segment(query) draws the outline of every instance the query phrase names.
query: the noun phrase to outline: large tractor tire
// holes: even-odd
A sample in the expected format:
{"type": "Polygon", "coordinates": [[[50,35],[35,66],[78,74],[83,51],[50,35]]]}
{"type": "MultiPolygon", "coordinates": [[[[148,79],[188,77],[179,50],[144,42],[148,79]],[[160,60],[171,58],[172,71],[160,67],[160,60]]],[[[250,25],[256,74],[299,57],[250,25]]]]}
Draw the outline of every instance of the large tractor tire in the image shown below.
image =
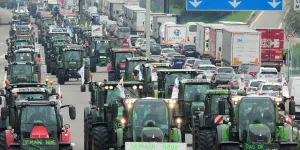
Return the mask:
{"type": "Polygon", "coordinates": [[[4,131],[0,131],[0,150],[5,150],[6,148],[6,136],[5,129],[4,131]]]}
{"type": "Polygon", "coordinates": [[[65,77],[64,70],[60,69],[58,69],[57,72],[58,82],[60,85],[64,85],[65,83],[65,77]]]}
{"type": "Polygon", "coordinates": [[[90,57],[90,70],[93,74],[94,73],[97,71],[97,58],[96,57],[92,57],[91,59],[90,57]]]}
{"type": "Polygon", "coordinates": [[[192,113],[192,117],[193,115],[191,124],[192,130],[192,145],[193,149],[197,149],[200,145],[199,144],[199,139],[198,135],[199,137],[198,133],[200,124],[199,116],[196,114],[192,113]]]}
{"type": "Polygon", "coordinates": [[[214,137],[212,133],[210,132],[212,131],[206,130],[202,130],[204,131],[199,131],[198,138],[199,142],[198,140],[198,150],[210,150],[214,149],[214,137]]]}
{"type": "Polygon", "coordinates": [[[90,73],[89,69],[85,69],[84,72],[84,82],[87,83],[89,82],[90,77],[90,73]]]}
{"type": "Polygon", "coordinates": [[[72,146],[62,146],[64,147],[60,147],[59,150],[73,150],[72,146]]]}
{"type": "Polygon", "coordinates": [[[84,147],[85,145],[84,149],[87,150],[92,150],[92,140],[93,136],[92,131],[93,133],[92,128],[92,118],[89,114],[86,120],[85,118],[84,129],[84,147]]]}
{"type": "Polygon", "coordinates": [[[239,146],[237,145],[225,145],[221,147],[220,150],[240,150],[239,146]]]}
{"type": "Polygon", "coordinates": [[[108,150],[109,148],[109,132],[107,127],[100,127],[102,126],[93,128],[93,142],[91,142],[95,145],[91,145],[95,148],[97,148],[97,150],[108,150]]]}
{"type": "Polygon", "coordinates": [[[49,59],[46,64],[46,72],[48,73],[52,72],[51,71],[49,59]]]}
{"type": "Polygon", "coordinates": [[[116,76],[115,72],[109,72],[108,75],[108,81],[116,81],[116,76]]]}

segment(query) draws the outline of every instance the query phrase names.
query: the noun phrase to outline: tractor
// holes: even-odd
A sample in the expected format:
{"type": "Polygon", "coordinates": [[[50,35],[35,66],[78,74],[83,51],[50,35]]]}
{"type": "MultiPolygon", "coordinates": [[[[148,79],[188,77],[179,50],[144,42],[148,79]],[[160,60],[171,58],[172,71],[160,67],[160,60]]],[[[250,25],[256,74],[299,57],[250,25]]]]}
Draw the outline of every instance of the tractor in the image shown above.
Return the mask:
{"type": "Polygon", "coordinates": [[[111,62],[107,64],[108,80],[111,81],[115,81],[121,79],[124,75],[125,77],[125,70],[127,66],[126,65],[126,59],[129,58],[134,57],[134,53],[137,51],[134,49],[123,48],[117,49],[113,48],[110,52],[110,58],[111,62]]]}
{"type": "Polygon", "coordinates": [[[109,52],[111,48],[111,42],[107,40],[97,40],[93,41],[93,42],[91,46],[91,50],[92,48],[90,55],[91,72],[96,72],[96,66],[98,66],[102,67],[107,66],[107,65],[109,61],[109,52]]]}
{"type": "Polygon", "coordinates": [[[28,38],[10,38],[10,42],[9,40],[7,40],[7,44],[8,48],[7,51],[8,55],[11,55],[9,54],[13,52],[13,50],[14,50],[20,46],[34,45],[33,44],[33,43],[32,39],[28,38]]]}
{"type": "Polygon", "coordinates": [[[157,70],[164,69],[170,69],[171,66],[170,63],[145,63],[147,64],[142,64],[141,68],[142,76],[144,80],[143,81],[144,85],[143,92],[147,97],[155,97],[154,94],[154,90],[157,90],[158,88],[157,74],[157,70]]]}
{"type": "Polygon", "coordinates": [[[63,54],[62,52],[61,58],[58,58],[57,65],[57,73],[58,83],[62,85],[71,78],[73,78],[77,79],[81,78],[80,74],[78,72],[83,66],[84,68],[84,81],[87,82],[89,81],[90,67],[90,61],[88,56],[87,58],[86,52],[84,46],[74,44],[70,44],[70,45],[63,49],[63,54]]]}
{"type": "Polygon", "coordinates": [[[35,62],[35,57],[36,59],[37,55],[39,55],[34,49],[30,48],[21,48],[14,50],[12,54],[11,52],[11,55],[5,55],[5,59],[9,62],[7,63],[22,61],[26,61],[35,62]]]}
{"type": "Polygon", "coordinates": [[[179,81],[183,79],[193,79],[201,73],[197,70],[191,69],[159,69],[161,70],[157,70],[158,82],[158,88],[154,90],[154,95],[157,95],[159,99],[160,98],[170,98],[172,93],[172,90],[176,79],[177,77],[179,81]]]}
{"type": "MultiPolygon", "coordinates": [[[[226,106],[225,101],[229,102],[229,123],[225,124],[221,124],[216,127],[216,134],[215,138],[216,140],[214,144],[218,150],[239,150],[240,148],[257,150],[260,149],[269,149],[292,150],[297,150],[297,143],[293,141],[293,133],[291,124],[286,123],[282,120],[279,119],[277,101],[268,96],[257,96],[256,95],[252,96],[242,97],[238,102],[235,107],[229,98],[224,99],[218,102],[219,115],[224,115],[226,112],[226,106]]],[[[290,100],[289,105],[289,115],[295,115],[295,102],[290,100]]]]}
{"type": "MultiPolygon", "coordinates": [[[[118,121],[111,120],[109,116],[110,114],[111,105],[116,104],[117,101],[118,103],[119,98],[121,95],[121,91],[118,87],[119,82],[113,81],[107,81],[105,78],[103,82],[90,82],[89,85],[89,90],[91,93],[91,98],[90,105],[92,106],[86,107],[84,109],[84,141],[85,149],[91,149],[92,139],[92,130],[93,126],[102,126],[107,127],[110,132],[114,132],[115,127],[110,124],[118,125],[118,121]]],[[[124,89],[124,93],[131,97],[136,98],[141,98],[142,96],[142,91],[143,87],[141,82],[131,81],[127,81],[129,82],[123,82],[124,89]]],[[[123,107],[118,108],[122,109],[123,107]]]]}
{"type": "MultiPolygon", "coordinates": [[[[69,115],[71,120],[74,120],[76,117],[76,110],[74,106],[70,105],[65,105],[58,107],[56,100],[52,101],[35,101],[21,100],[16,102],[16,106],[13,108],[17,110],[16,117],[14,121],[16,126],[14,127],[10,127],[5,130],[0,132],[0,144],[3,149],[17,150],[24,149],[49,149],[64,150],[68,150],[72,149],[71,142],[71,133],[70,124],[63,125],[63,116],[59,113],[61,108],[69,107],[69,115]]],[[[1,120],[6,120],[7,116],[9,116],[9,108],[3,107],[1,109],[1,120]]]]}
{"type": "Polygon", "coordinates": [[[51,41],[56,40],[68,40],[68,44],[69,42],[71,45],[71,40],[70,33],[69,33],[67,28],[62,28],[54,26],[50,28],[49,27],[49,31],[47,35],[46,34],[46,39],[44,47],[45,47],[45,50],[49,50],[50,49],[50,45],[51,41]],[[70,37],[69,39],[67,38],[70,37]]]}
{"type": "Polygon", "coordinates": [[[47,73],[51,73],[52,75],[56,75],[57,66],[57,62],[61,60],[57,59],[62,57],[59,56],[62,55],[63,51],[63,49],[70,43],[65,39],[54,39],[50,41],[49,49],[47,51],[46,58],[45,63],[46,61],[46,69],[47,73]]]}
{"type": "Polygon", "coordinates": [[[84,38],[84,33],[88,31],[92,31],[92,27],[90,26],[91,27],[82,26],[77,28],[79,30],[76,30],[77,38],[78,45],[79,44],[83,44],[84,40],[83,42],[84,38]]]}
{"type": "MultiPolygon", "coordinates": [[[[128,149],[131,148],[127,146],[125,147],[125,143],[129,142],[133,142],[133,144],[138,144],[139,142],[164,143],[168,143],[171,145],[172,141],[178,143],[182,142],[181,137],[181,133],[180,129],[182,121],[182,116],[176,116],[172,113],[176,105],[176,100],[169,100],[153,98],[126,98],[118,101],[120,104],[118,108],[118,104],[111,104],[111,109],[106,111],[111,114],[103,117],[107,119],[112,121],[102,125],[98,123],[98,126],[93,124],[92,135],[92,147],[95,147],[99,150],[106,150],[110,148],[121,149],[128,149]],[[120,109],[120,105],[122,104],[122,109],[120,109]]],[[[145,144],[149,146],[151,145],[145,144]]],[[[142,149],[141,147],[138,148],[142,149]]]]}
{"type": "Polygon", "coordinates": [[[36,65],[34,62],[26,61],[28,62],[22,61],[24,62],[14,62],[5,67],[5,71],[7,71],[7,79],[12,83],[40,83],[41,81],[41,74],[40,67],[36,67],[36,65]]]}
{"type": "Polygon", "coordinates": [[[141,66],[144,64],[149,63],[150,60],[146,57],[133,57],[129,58],[126,58],[125,66],[126,64],[124,79],[134,81],[141,81],[143,77],[142,70],[141,71],[141,66]]]}

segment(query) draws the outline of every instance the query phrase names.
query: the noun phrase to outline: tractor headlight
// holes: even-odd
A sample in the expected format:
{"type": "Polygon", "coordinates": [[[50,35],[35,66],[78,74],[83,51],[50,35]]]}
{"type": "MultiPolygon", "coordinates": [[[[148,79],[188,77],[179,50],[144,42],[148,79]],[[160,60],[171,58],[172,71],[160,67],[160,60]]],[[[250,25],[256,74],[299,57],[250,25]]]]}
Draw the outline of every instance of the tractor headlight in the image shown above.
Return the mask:
{"type": "Polygon", "coordinates": [[[121,125],[124,130],[125,127],[126,119],[122,118],[120,121],[121,125]]]}
{"type": "Polygon", "coordinates": [[[132,87],[135,91],[137,88],[137,86],[135,85],[132,87]]]}
{"type": "Polygon", "coordinates": [[[141,85],[140,84],[139,89],[143,89],[143,86],[141,85]]]}
{"type": "Polygon", "coordinates": [[[110,88],[107,86],[105,86],[106,91],[108,89],[110,88]]]}
{"type": "Polygon", "coordinates": [[[101,56],[98,58],[108,58],[105,56],[101,56]]]}
{"type": "Polygon", "coordinates": [[[282,102],[282,98],[280,98],[276,97],[275,99],[274,97],[274,100],[277,104],[278,105],[282,102]]]}
{"type": "Polygon", "coordinates": [[[113,89],[113,86],[109,86],[109,89],[113,89]]]}
{"type": "Polygon", "coordinates": [[[177,118],[176,121],[177,124],[181,124],[182,123],[182,119],[181,118],[177,118]]]}
{"type": "Polygon", "coordinates": [[[169,105],[169,106],[172,110],[174,108],[176,104],[176,100],[172,100],[172,99],[168,101],[169,105]]]}
{"type": "Polygon", "coordinates": [[[236,104],[237,106],[238,101],[242,98],[238,97],[232,97],[231,99],[235,106],[236,104]]]}

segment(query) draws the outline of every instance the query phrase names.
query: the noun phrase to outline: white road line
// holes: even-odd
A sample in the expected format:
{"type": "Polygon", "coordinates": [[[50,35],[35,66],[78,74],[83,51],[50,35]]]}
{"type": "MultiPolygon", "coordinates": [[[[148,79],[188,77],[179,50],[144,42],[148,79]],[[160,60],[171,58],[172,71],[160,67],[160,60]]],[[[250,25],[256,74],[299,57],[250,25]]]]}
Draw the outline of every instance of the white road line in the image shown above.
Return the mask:
{"type": "Polygon", "coordinates": [[[0,59],[5,59],[5,55],[7,54],[2,54],[0,57],[0,59]]]}
{"type": "Polygon", "coordinates": [[[250,28],[252,28],[252,27],[261,16],[262,15],[264,11],[262,11],[254,21],[253,23],[252,21],[252,25],[251,23],[250,28]]]}

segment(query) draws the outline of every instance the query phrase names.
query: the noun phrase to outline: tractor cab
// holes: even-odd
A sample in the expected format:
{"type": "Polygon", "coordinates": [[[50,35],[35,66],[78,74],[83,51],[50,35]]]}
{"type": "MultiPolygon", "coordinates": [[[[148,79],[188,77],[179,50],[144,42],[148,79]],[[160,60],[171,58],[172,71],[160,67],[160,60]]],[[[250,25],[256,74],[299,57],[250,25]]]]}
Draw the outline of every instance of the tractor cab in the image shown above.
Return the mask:
{"type": "Polygon", "coordinates": [[[183,79],[194,79],[198,74],[199,76],[199,71],[192,69],[160,69],[162,70],[157,70],[158,82],[158,89],[156,90],[154,90],[154,94],[157,93],[158,97],[166,98],[170,98],[171,96],[175,80],[178,79],[179,81],[183,79]]]}
{"type": "Polygon", "coordinates": [[[33,28],[30,24],[28,25],[17,25],[14,27],[15,35],[31,35],[33,30],[33,28]]]}
{"type": "Polygon", "coordinates": [[[49,50],[47,50],[46,54],[46,58],[45,60],[47,69],[47,73],[51,73],[53,75],[57,74],[56,73],[56,62],[59,61],[59,57],[61,60],[61,56],[63,52],[63,50],[69,43],[70,42],[65,39],[54,39],[50,41],[49,50]]]}
{"type": "Polygon", "coordinates": [[[77,44],[83,44],[84,40],[84,33],[87,32],[91,32],[92,31],[92,27],[90,26],[91,27],[83,26],[82,27],[78,27],[78,31],[77,35],[78,37],[78,41],[79,43],[77,44]]]}
{"type": "Polygon", "coordinates": [[[46,49],[50,49],[50,45],[51,41],[56,40],[65,40],[69,42],[67,43],[71,43],[70,33],[69,33],[67,28],[51,28],[49,31],[48,35],[46,37],[46,49]]]}
{"type": "Polygon", "coordinates": [[[6,60],[8,60],[8,62],[16,62],[23,61],[28,62],[26,61],[35,62],[35,58],[37,54],[34,49],[28,48],[21,48],[17,50],[16,51],[15,49],[11,56],[12,57],[8,57],[8,55],[5,55],[6,60]]]}
{"type": "MultiPolygon", "coordinates": [[[[63,125],[63,116],[59,112],[60,108],[68,107],[70,119],[73,120],[76,118],[76,112],[75,108],[71,105],[65,105],[59,107],[56,100],[44,101],[35,100],[35,101],[21,100],[16,102],[16,106],[14,108],[17,110],[15,115],[16,115],[14,122],[15,126],[9,128],[2,132],[6,133],[5,140],[6,138],[6,148],[11,149],[32,149],[32,147],[37,147],[40,149],[72,149],[71,142],[71,134],[70,125],[63,125]]],[[[3,107],[1,110],[1,120],[5,120],[9,115],[9,108],[3,107]]]]}
{"type": "Polygon", "coordinates": [[[113,48],[110,52],[110,58],[111,62],[107,64],[108,79],[110,81],[120,80],[123,76],[125,76],[126,63],[126,59],[129,58],[134,57],[134,53],[137,51],[135,49],[127,48],[119,48],[117,49],[113,48]]]}
{"type": "Polygon", "coordinates": [[[40,83],[41,77],[41,75],[40,70],[37,70],[34,63],[29,61],[25,62],[25,61],[23,62],[14,62],[5,67],[5,71],[7,71],[7,79],[12,83],[40,83]]]}
{"type": "Polygon", "coordinates": [[[142,71],[141,69],[141,65],[145,64],[150,60],[146,57],[130,57],[132,58],[127,58],[126,61],[125,66],[126,64],[125,75],[125,79],[130,80],[135,80],[140,81],[142,79],[143,75],[141,71],[142,71]]]}
{"type": "MultiPolygon", "coordinates": [[[[221,139],[216,144],[221,148],[227,148],[230,144],[232,149],[237,148],[241,146],[245,149],[250,145],[253,147],[259,147],[259,145],[263,145],[264,149],[297,149],[297,143],[293,141],[292,128],[290,119],[279,120],[278,111],[277,101],[267,96],[248,96],[241,99],[234,110],[233,105],[227,98],[229,105],[229,121],[231,125],[227,124],[222,124],[217,126],[217,139],[221,139]],[[226,134],[221,135],[228,137],[227,140],[223,139],[219,137],[221,132],[226,134]],[[222,143],[226,141],[226,145],[222,143]]],[[[289,104],[290,114],[287,114],[288,119],[291,116],[295,115],[295,102],[290,100],[289,104]]],[[[226,109],[224,101],[220,101],[218,105],[220,114],[224,114],[226,109]]]]}
{"type": "Polygon", "coordinates": [[[99,67],[107,66],[107,65],[109,61],[109,54],[111,47],[111,42],[108,40],[94,40],[91,46],[92,47],[88,49],[91,50],[89,53],[91,64],[91,72],[96,72],[96,66],[101,66],[99,67]]]}

